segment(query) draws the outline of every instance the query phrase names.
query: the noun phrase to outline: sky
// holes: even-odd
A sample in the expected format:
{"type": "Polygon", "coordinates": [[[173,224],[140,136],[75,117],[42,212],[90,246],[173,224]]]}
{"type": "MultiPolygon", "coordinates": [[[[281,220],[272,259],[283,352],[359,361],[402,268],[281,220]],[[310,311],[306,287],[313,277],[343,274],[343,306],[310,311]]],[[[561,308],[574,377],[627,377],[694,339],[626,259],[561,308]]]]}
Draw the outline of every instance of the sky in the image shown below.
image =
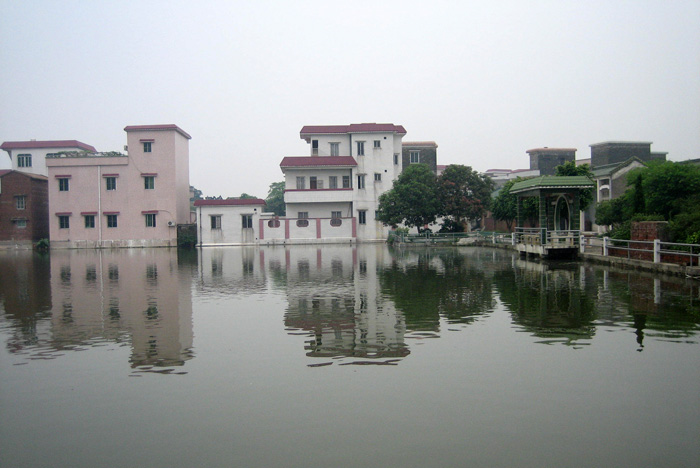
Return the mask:
{"type": "MultiPolygon", "coordinates": [[[[438,145],[438,164],[465,164],[481,172],[491,168],[529,168],[528,149],[543,147],[577,147],[577,159],[590,158],[590,144],[606,141],[647,141],[673,161],[700,158],[700,0],[474,1],[167,1],[0,1],[0,141],[74,139],[96,146],[98,151],[121,151],[126,143],[126,125],[175,124],[190,134],[190,182],[207,196],[239,196],[242,192],[265,199],[271,183],[284,180],[279,164],[284,156],[308,156],[311,149],[298,135],[303,125],[334,125],[371,122],[402,124],[408,132],[403,141],[434,140],[438,145]]],[[[11,167],[7,152],[0,152],[0,168],[11,167]]]]}

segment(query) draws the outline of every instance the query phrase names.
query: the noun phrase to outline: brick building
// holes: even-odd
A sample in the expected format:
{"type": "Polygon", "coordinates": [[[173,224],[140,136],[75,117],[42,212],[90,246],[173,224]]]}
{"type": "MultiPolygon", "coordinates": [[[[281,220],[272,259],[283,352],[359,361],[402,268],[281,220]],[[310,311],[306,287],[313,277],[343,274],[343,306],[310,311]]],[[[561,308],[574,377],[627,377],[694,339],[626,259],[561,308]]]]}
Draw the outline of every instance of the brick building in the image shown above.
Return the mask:
{"type": "Polygon", "coordinates": [[[26,243],[30,244],[40,239],[49,237],[48,214],[48,180],[46,176],[32,174],[11,170],[0,170],[0,242],[26,243]]]}
{"type": "Polygon", "coordinates": [[[530,170],[535,170],[539,171],[539,175],[555,175],[556,171],[556,167],[570,161],[575,161],[576,152],[576,148],[551,148],[545,147],[532,149],[526,151],[530,157],[530,170]]]}
{"type": "Polygon", "coordinates": [[[419,163],[428,165],[435,174],[438,174],[437,157],[437,151],[438,145],[433,141],[416,141],[412,142],[402,142],[402,170],[404,170],[411,164],[415,164],[419,163]]]}

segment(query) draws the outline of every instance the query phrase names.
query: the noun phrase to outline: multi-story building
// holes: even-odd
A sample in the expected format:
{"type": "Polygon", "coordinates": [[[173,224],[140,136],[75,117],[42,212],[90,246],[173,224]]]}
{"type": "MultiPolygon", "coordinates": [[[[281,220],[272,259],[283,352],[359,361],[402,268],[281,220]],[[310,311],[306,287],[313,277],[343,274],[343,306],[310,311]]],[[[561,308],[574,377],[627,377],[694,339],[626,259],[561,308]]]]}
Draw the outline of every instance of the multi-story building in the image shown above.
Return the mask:
{"type": "Polygon", "coordinates": [[[189,142],[191,136],[175,125],[126,126],[128,153],[63,152],[47,156],[50,211],[49,218],[51,248],[87,248],[120,247],[177,246],[177,224],[190,224],[189,181],[189,142]]]}
{"type": "Polygon", "coordinates": [[[590,145],[591,151],[591,168],[613,164],[620,164],[625,162],[632,158],[636,158],[645,163],[655,159],[666,160],[667,152],[652,152],[650,147],[653,142],[609,141],[590,145]]]}
{"type": "Polygon", "coordinates": [[[388,229],[376,219],[379,196],[390,189],[401,171],[402,139],[406,132],[402,125],[365,123],[361,124],[321,126],[304,126],[299,134],[310,146],[310,156],[296,157],[285,157],[280,165],[285,178],[285,198],[287,218],[295,221],[286,234],[286,238],[305,239],[321,239],[347,237],[353,240],[385,240],[388,229]],[[341,236],[335,236],[329,233],[330,227],[346,233],[341,236]]]}
{"type": "Polygon", "coordinates": [[[12,164],[12,169],[28,173],[48,176],[48,171],[46,161],[47,156],[50,157],[60,152],[96,152],[94,147],[76,140],[65,140],[43,141],[29,140],[31,141],[13,141],[3,142],[0,148],[8,153],[12,164]]]}
{"type": "Polygon", "coordinates": [[[526,151],[530,158],[530,170],[534,171],[538,171],[538,175],[555,175],[557,166],[570,162],[575,161],[577,148],[551,148],[545,147],[532,149],[526,151]]]}
{"type": "Polygon", "coordinates": [[[49,237],[47,177],[41,175],[31,174],[13,170],[0,170],[0,242],[10,242],[14,244],[30,244],[34,241],[49,237]]]}

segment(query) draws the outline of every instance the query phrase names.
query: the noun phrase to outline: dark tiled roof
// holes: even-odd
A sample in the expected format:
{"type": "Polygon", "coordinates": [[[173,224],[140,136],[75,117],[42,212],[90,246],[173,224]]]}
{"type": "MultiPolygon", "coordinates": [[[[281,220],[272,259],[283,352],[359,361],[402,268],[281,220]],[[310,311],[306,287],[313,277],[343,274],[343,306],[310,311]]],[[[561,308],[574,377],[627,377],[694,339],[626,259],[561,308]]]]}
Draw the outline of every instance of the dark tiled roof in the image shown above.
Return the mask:
{"type": "Polygon", "coordinates": [[[437,148],[438,146],[436,142],[432,141],[412,141],[410,142],[402,142],[402,146],[405,147],[433,147],[437,148]]]}
{"type": "Polygon", "coordinates": [[[575,148],[551,148],[545,147],[543,148],[537,148],[531,149],[526,151],[526,153],[550,153],[571,152],[575,152],[578,150],[575,148]]]}
{"type": "Polygon", "coordinates": [[[138,125],[126,126],[123,130],[127,132],[132,131],[156,131],[175,130],[187,139],[191,139],[191,136],[186,132],[174,124],[160,124],[158,125],[138,125]]]}
{"type": "Polygon", "coordinates": [[[27,149],[65,148],[79,148],[86,151],[96,152],[96,149],[92,146],[76,140],[50,140],[46,141],[14,141],[4,142],[0,145],[0,149],[4,150],[27,149]]]}
{"type": "Polygon", "coordinates": [[[250,199],[213,199],[195,200],[194,206],[236,206],[259,205],[265,205],[265,201],[261,199],[255,198],[250,199]]]}
{"type": "Polygon", "coordinates": [[[595,185],[587,176],[541,176],[514,183],[510,190],[510,193],[517,193],[532,190],[554,188],[583,188],[594,187],[595,185]]]}
{"type": "Polygon", "coordinates": [[[284,157],[279,167],[353,167],[358,165],[353,156],[312,156],[310,157],[284,157]]]}
{"type": "Polygon", "coordinates": [[[304,126],[300,132],[301,138],[305,138],[310,135],[321,134],[335,134],[358,133],[390,133],[407,134],[403,126],[386,123],[360,123],[362,124],[338,125],[318,125],[304,126]]]}
{"type": "Polygon", "coordinates": [[[48,180],[48,177],[43,175],[30,173],[8,169],[3,169],[5,170],[0,170],[0,177],[2,177],[8,174],[13,173],[19,174],[33,179],[40,180],[48,180]]]}

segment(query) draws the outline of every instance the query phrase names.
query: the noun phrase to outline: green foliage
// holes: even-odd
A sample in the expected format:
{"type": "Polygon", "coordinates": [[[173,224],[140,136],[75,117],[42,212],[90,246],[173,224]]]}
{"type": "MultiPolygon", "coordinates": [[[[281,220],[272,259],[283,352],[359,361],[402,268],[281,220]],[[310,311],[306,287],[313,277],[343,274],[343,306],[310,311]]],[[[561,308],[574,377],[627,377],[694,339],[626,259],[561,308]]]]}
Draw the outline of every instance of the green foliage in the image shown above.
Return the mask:
{"type": "Polygon", "coordinates": [[[179,233],[177,238],[178,248],[185,249],[192,249],[195,247],[197,240],[196,231],[192,230],[188,230],[186,231],[182,231],[179,233]]]}
{"type": "Polygon", "coordinates": [[[268,195],[265,201],[267,211],[273,212],[278,216],[285,216],[286,212],[286,208],[284,200],[285,181],[273,182],[269,187],[268,195]]]}
{"type": "Polygon", "coordinates": [[[34,246],[37,251],[42,252],[46,252],[49,250],[50,244],[49,240],[45,238],[42,238],[36,242],[34,246]]]}
{"type": "MultiPolygon", "coordinates": [[[[505,221],[510,230],[512,223],[517,217],[517,195],[509,193],[515,183],[526,179],[519,177],[513,180],[509,180],[500,190],[492,202],[492,214],[495,220],[505,221]]],[[[530,197],[523,200],[523,219],[529,220],[531,225],[537,222],[539,210],[539,200],[535,197],[530,197]]]]}
{"type": "Polygon", "coordinates": [[[257,197],[253,195],[250,195],[246,193],[243,193],[237,198],[242,199],[256,199],[257,197]]]}
{"type": "Polygon", "coordinates": [[[460,165],[448,165],[437,179],[437,194],[441,206],[439,214],[451,221],[453,225],[462,225],[471,220],[480,219],[485,211],[489,209],[491,202],[491,193],[494,187],[493,180],[489,177],[478,173],[468,166],[460,165]]]}
{"type": "Polygon", "coordinates": [[[629,220],[631,216],[630,205],[626,196],[622,196],[615,199],[603,201],[597,204],[595,215],[595,222],[599,225],[610,225],[614,226],[629,220]]]}
{"type": "Polygon", "coordinates": [[[684,243],[700,244],[700,209],[698,209],[700,202],[695,196],[693,202],[695,209],[688,209],[687,211],[680,213],[673,218],[669,224],[669,228],[672,238],[675,242],[684,243]]]}
{"type": "MultiPolygon", "coordinates": [[[[576,165],[574,161],[569,161],[556,167],[555,171],[555,176],[585,176],[592,180],[593,179],[593,175],[588,164],[576,165]]],[[[579,204],[581,211],[585,210],[594,200],[594,188],[590,188],[579,191],[579,204]]]]}
{"type": "Polygon", "coordinates": [[[376,219],[387,225],[396,226],[402,223],[410,227],[419,227],[434,222],[439,212],[439,204],[436,194],[436,177],[430,168],[424,164],[412,164],[401,173],[391,189],[379,197],[379,206],[376,219]]]}
{"type": "Polygon", "coordinates": [[[639,183],[635,180],[640,177],[645,201],[645,213],[663,215],[666,220],[670,220],[673,216],[688,209],[688,198],[700,193],[700,167],[689,164],[681,164],[668,161],[651,161],[646,168],[642,168],[632,171],[628,177],[628,181],[636,187],[639,183]]]}

